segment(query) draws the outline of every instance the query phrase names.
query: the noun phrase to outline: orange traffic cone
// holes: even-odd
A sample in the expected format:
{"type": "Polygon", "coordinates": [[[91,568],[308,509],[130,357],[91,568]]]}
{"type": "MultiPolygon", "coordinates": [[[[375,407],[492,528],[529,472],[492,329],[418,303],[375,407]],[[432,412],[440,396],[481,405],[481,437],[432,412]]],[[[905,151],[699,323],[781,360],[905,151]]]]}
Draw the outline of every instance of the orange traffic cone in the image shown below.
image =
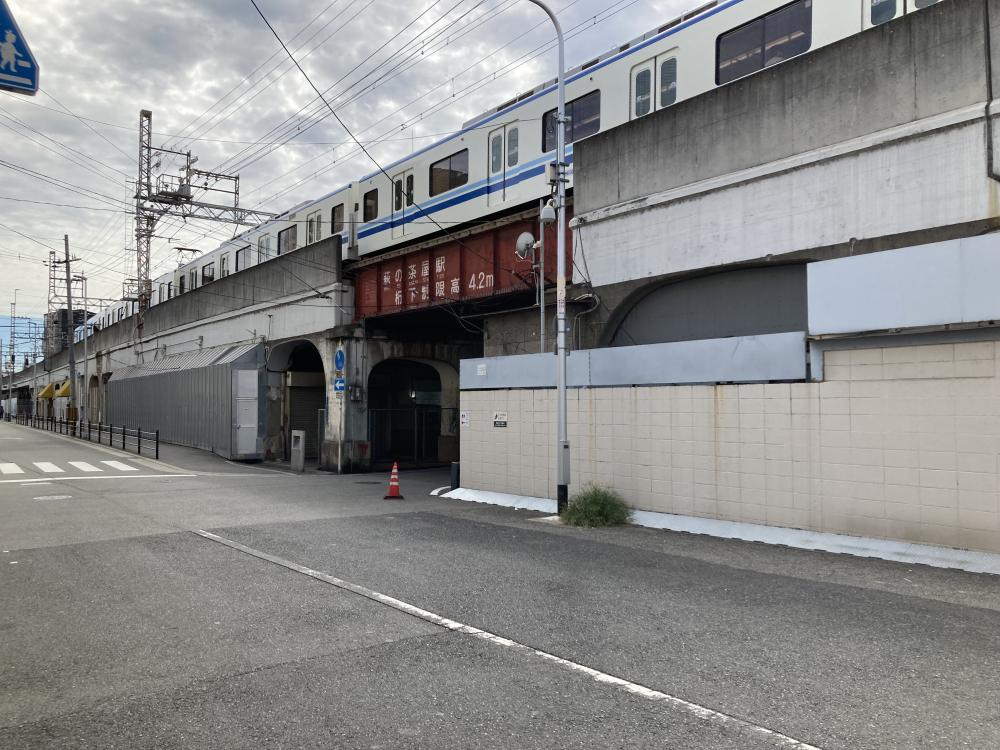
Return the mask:
{"type": "Polygon", "coordinates": [[[383,499],[404,499],[400,493],[398,473],[398,466],[394,461],[394,464],[391,475],[389,488],[389,492],[383,499]]]}

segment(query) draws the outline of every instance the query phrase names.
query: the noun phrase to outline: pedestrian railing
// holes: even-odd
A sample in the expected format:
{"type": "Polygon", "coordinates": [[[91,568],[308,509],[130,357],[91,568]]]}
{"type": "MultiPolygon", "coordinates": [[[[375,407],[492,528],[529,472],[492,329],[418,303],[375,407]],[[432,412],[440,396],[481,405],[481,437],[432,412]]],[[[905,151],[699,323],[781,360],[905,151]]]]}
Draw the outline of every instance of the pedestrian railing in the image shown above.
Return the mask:
{"type": "Polygon", "coordinates": [[[127,452],[134,452],[138,455],[151,455],[158,460],[160,443],[159,431],[145,431],[138,427],[133,428],[122,425],[115,425],[81,420],[73,421],[34,415],[17,415],[14,421],[19,424],[117,448],[127,452]]]}

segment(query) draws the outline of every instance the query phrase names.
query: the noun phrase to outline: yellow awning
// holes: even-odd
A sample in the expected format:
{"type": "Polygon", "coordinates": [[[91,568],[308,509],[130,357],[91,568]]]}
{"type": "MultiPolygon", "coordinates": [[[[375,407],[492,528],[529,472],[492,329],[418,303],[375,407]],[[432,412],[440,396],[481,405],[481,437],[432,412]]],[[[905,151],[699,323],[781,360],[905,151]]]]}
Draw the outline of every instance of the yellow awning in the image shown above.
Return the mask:
{"type": "Polygon", "coordinates": [[[39,394],[38,398],[50,399],[54,397],[55,393],[55,383],[49,383],[39,394]]]}
{"type": "Polygon", "coordinates": [[[67,380],[63,385],[59,387],[55,394],[56,397],[70,397],[70,380],[67,380]]]}

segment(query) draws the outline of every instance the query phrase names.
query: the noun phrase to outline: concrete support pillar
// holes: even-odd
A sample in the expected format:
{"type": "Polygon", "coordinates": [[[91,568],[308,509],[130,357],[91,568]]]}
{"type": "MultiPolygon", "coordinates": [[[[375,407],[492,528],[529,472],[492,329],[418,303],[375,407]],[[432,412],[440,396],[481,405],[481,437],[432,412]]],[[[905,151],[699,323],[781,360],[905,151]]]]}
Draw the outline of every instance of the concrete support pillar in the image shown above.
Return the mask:
{"type": "Polygon", "coordinates": [[[334,335],[321,342],[319,349],[323,360],[326,377],[328,401],[326,433],[321,448],[320,469],[342,473],[352,473],[368,470],[370,463],[370,444],[367,438],[367,403],[364,397],[367,385],[364,363],[366,343],[358,330],[336,330],[334,335]],[[361,387],[360,399],[355,396],[355,387],[361,387]]]}

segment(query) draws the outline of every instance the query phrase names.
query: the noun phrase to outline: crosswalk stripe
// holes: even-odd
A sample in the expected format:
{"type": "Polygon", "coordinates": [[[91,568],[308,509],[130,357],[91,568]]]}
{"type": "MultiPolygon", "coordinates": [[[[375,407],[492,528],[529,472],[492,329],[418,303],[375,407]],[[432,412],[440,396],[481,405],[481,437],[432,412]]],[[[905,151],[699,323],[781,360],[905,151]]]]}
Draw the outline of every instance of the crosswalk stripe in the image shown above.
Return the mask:
{"type": "Polygon", "coordinates": [[[90,464],[86,462],[80,461],[70,461],[69,464],[82,471],[87,472],[99,472],[103,471],[103,470],[90,464]]]}
{"type": "Polygon", "coordinates": [[[17,464],[9,463],[0,464],[0,473],[5,474],[22,474],[25,472],[17,464]]]}
{"type": "Polygon", "coordinates": [[[132,466],[116,461],[102,461],[102,463],[120,471],[138,471],[138,469],[132,466]]]}
{"type": "Polygon", "coordinates": [[[34,462],[34,465],[41,471],[47,473],[65,473],[63,469],[60,468],[54,464],[49,462],[34,462]]]}

